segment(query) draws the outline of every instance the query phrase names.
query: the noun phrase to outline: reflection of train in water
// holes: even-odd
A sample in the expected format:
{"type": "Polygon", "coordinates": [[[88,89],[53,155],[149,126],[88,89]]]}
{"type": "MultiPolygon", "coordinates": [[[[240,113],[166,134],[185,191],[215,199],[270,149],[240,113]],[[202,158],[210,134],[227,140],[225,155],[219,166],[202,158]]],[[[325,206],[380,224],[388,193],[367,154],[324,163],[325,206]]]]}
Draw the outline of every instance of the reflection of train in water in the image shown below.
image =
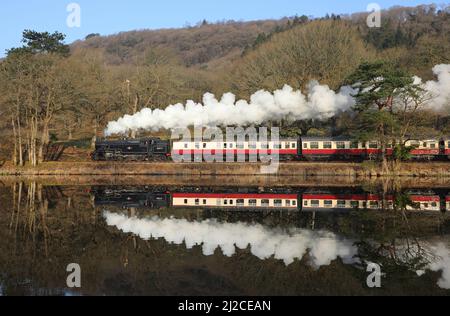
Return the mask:
{"type": "MultiPolygon", "coordinates": [[[[273,210],[291,210],[308,212],[319,211],[381,210],[392,210],[400,206],[397,197],[393,195],[382,195],[363,192],[353,193],[334,193],[330,191],[308,190],[301,193],[294,190],[244,190],[228,189],[203,191],[196,189],[188,189],[172,192],[145,187],[127,188],[104,188],[100,187],[92,189],[96,206],[114,206],[122,208],[146,208],[150,209],[173,208],[196,208],[244,211],[273,210]]],[[[409,191],[404,194],[409,202],[404,205],[405,210],[416,211],[450,211],[450,195],[440,194],[430,191],[409,191]]]]}

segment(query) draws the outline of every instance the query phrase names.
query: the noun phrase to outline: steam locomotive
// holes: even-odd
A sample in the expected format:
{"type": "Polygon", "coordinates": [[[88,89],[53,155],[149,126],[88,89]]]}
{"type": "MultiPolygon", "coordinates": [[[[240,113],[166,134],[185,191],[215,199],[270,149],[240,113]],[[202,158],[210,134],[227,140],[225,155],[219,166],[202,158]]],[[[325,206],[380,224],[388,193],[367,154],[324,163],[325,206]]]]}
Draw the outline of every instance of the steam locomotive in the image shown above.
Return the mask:
{"type": "MultiPolygon", "coordinates": [[[[381,146],[379,142],[375,141],[364,142],[356,141],[346,137],[304,137],[296,139],[282,139],[278,142],[256,142],[246,141],[242,142],[190,141],[186,142],[180,141],[171,142],[155,138],[112,140],[97,140],[96,148],[92,155],[92,159],[96,161],[167,161],[176,155],[184,161],[202,162],[205,156],[224,157],[235,157],[234,162],[239,155],[245,157],[247,162],[251,156],[272,155],[278,155],[281,161],[298,160],[369,160],[381,154],[381,146]]],[[[450,137],[439,139],[412,139],[405,142],[406,146],[413,148],[411,155],[412,159],[421,160],[450,159],[450,137]]],[[[388,143],[386,151],[388,156],[393,154],[393,145],[388,143]]],[[[230,161],[224,159],[220,161],[230,161]]]]}

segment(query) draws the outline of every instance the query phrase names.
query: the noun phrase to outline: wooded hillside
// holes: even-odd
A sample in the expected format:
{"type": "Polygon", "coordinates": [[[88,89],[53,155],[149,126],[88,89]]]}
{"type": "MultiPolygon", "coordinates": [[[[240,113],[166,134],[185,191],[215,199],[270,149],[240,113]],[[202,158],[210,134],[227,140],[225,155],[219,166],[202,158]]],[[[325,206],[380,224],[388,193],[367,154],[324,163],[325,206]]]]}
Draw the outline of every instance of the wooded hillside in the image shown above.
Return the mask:
{"type": "MultiPolygon", "coordinates": [[[[419,75],[425,80],[433,79],[432,67],[437,64],[450,63],[450,6],[422,6],[415,8],[393,8],[383,13],[382,28],[369,29],[366,24],[367,13],[348,16],[333,15],[318,19],[298,16],[272,21],[209,23],[205,21],[195,26],[179,29],[131,31],[109,36],[89,35],[86,40],[76,42],[68,47],[63,43],[64,35],[46,33],[24,32],[24,47],[13,49],[0,64],[0,131],[3,137],[0,146],[0,160],[10,158],[16,147],[14,160],[40,161],[44,146],[51,142],[78,140],[78,146],[87,146],[92,136],[101,136],[107,122],[127,114],[133,114],[145,107],[164,108],[168,105],[189,100],[200,101],[205,91],[219,95],[232,90],[238,97],[247,98],[258,89],[278,89],[285,84],[304,89],[310,80],[317,80],[337,90],[361,64],[381,61],[410,75],[419,75]]],[[[351,134],[353,118],[344,114],[327,122],[281,122],[287,134],[351,134]]],[[[449,132],[448,116],[450,112],[419,115],[422,120],[414,122],[424,134],[440,134],[449,132]]]]}

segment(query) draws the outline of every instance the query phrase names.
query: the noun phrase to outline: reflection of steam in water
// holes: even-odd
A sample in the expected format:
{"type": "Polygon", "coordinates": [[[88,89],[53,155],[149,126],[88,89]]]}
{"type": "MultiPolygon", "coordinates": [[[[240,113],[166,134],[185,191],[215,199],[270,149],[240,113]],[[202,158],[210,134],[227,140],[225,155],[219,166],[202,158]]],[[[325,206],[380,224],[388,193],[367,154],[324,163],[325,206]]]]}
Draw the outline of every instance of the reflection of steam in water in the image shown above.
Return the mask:
{"type": "Polygon", "coordinates": [[[440,259],[430,265],[430,270],[435,271],[442,271],[442,278],[438,281],[438,285],[442,288],[446,289],[450,289],[450,249],[445,246],[445,245],[441,243],[434,247],[435,253],[440,259]]]}
{"type": "MultiPolygon", "coordinates": [[[[178,245],[185,243],[186,247],[190,249],[195,246],[202,246],[204,256],[212,255],[219,247],[224,255],[231,257],[236,253],[237,249],[246,249],[250,246],[251,253],[262,260],[268,259],[273,257],[278,260],[283,260],[286,265],[292,264],[296,259],[301,260],[305,255],[309,255],[311,265],[317,268],[328,265],[333,261],[339,258],[346,264],[355,264],[361,260],[365,262],[367,258],[359,258],[358,249],[353,241],[340,238],[335,233],[324,231],[316,231],[294,228],[285,230],[269,228],[259,224],[233,223],[222,223],[215,220],[206,220],[199,222],[193,222],[183,219],[153,217],[141,219],[105,211],[104,216],[108,225],[113,226],[126,233],[132,233],[145,240],[162,238],[170,243],[178,245]]],[[[438,272],[442,271],[442,275],[438,282],[439,287],[450,290],[450,249],[442,243],[422,241],[416,250],[411,245],[400,242],[396,247],[396,263],[405,264],[410,260],[416,261],[419,255],[425,263],[424,269],[438,272]]],[[[390,257],[387,253],[382,256],[390,257]]],[[[420,276],[421,271],[417,271],[420,276]]]]}
{"type": "Polygon", "coordinates": [[[355,258],[357,250],[352,241],[339,239],[336,235],[330,232],[304,230],[295,228],[290,230],[270,229],[259,224],[231,223],[221,223],[215,220],[206,220],[199,222],[190,222],[184,219],[163,219],[155,217],[145,219],[133,218],[118,214],[104,211],[104,216],[108,225],[113,226],[126,233],[132,233],[146,240],[164,238],[167,242],[179,245],[185,243],[187,248],[190,249],[195,246],[202,246],[204,256],[213,255],[216,249],[220,248],[224,255],[231,257],[235,254],[237,249],[245,249],[250,245],[251,253],[262,260],[273,257],[278,260],[283,260],[286,265],[292,264],[296,258],[300,260],[309,253],[311,265],[318,267],[330,264],[339,257],[345,263],[351,264],[357,261],[355,258]]]}

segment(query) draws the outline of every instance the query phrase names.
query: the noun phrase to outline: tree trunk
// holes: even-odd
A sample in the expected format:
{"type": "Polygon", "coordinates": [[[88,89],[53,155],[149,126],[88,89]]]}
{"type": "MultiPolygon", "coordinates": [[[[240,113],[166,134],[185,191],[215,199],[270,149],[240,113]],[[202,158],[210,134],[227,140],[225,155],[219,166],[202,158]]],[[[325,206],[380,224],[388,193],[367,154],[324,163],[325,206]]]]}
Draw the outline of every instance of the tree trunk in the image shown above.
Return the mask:
{"type": "Polygon", "coordinates": [[[40,163],[44,162],[45,158],[44,155],[44,151],[45,147],[49,145],[49,122],[46,120],[45,119],[42,131],[38,154],[38,163],[40,163]]]}
{"type": "Polygon", "coordinates": [[[23,145],[22,134],[21,129],[20,120],[21,119],[17,118],[18,126],[18,142],[19,166],[23,166],[24,165],[23,150],[23,145]]]}
{"type": "Polygon", "coordinates": [[[68,133],[68,139],[69,141],[73,140],[73,135],[72,128],[69,128],[68,133]]]}
{"type": "MultiPolygon", "coordinates": [[[[133,115],[137,113],[138,109],[139,100],[139,96],[140,95],[136,94],[135,101],[133,105],[133,115]]],[[[137,135],[137,131],[136,130],[132,130],[131,133],[131,138],[135,139],[137,135]]]]}
{"type": "Polygon", "coordinates": [[[95,149],[96,145],[97,136],[98,130],[98,126],[97,122],[94,122],[94,135],[91,141],[91,149],[95,149]]]}
{"type": "Polygon", "coordinates": [[[17,152],[18,150],[17,139],[17,135],[14,118],[11,119],[13,131],[14,143],[14,145],[12,161],[15,166],[17,166],[18,162],[18,156],[17,152]]]}

